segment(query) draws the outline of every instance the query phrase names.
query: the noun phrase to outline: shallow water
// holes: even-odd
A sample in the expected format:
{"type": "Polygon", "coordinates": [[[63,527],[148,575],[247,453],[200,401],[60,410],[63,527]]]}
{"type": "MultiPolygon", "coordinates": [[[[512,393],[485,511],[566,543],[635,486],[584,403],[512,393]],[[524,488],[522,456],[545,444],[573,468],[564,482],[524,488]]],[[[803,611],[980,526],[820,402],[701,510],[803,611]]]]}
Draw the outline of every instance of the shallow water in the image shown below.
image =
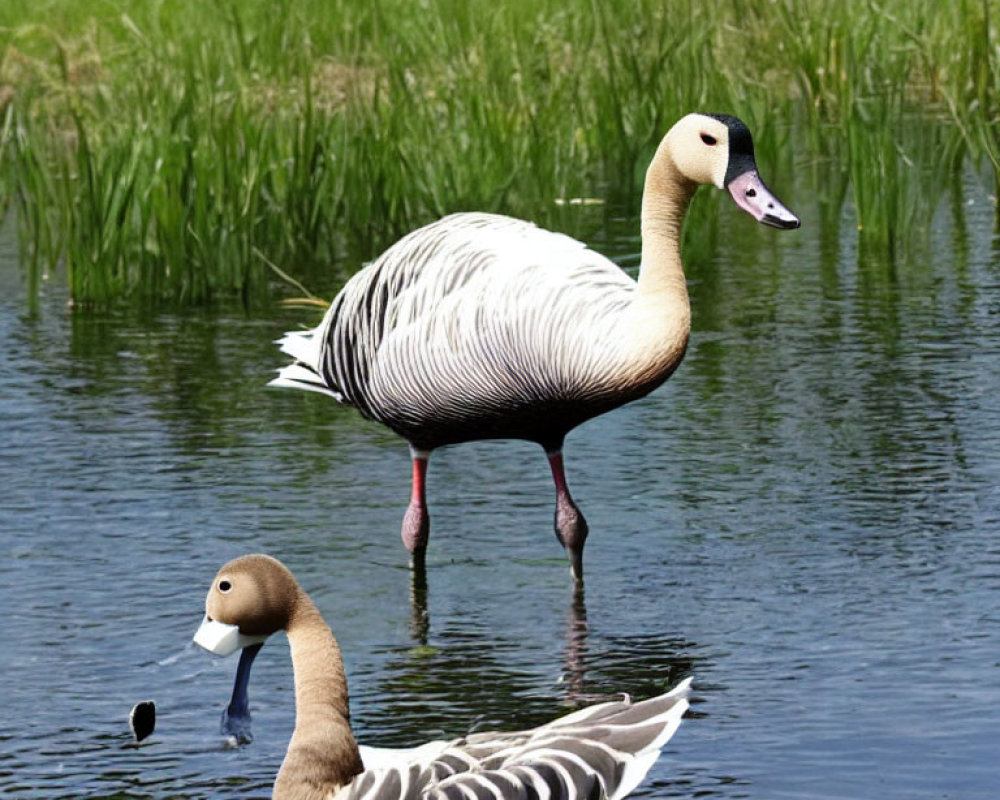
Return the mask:
{"type": "MultiPolygon", "coordinates": [[[[355,727],[362,742],[400,745],[477,728],[526,726],[548,720],[581,700],[623,691],[643,697],[694,674],[694,709],[636,795],[650,797],[786,798],[996,798],[1000,780],[1000,242],[992,231],[992,201],[970,180],[962,218],[940,213],[927,252],[896,268],[860,266],[848,230],[825,241],[808,211],[799,233],[760,230],[727,208],[719,217],[730,230],[714,258],[688,263],[695,329],[687,359],[668,384],[644,400],[587,424],[570,436],[566,452],[571,485],[591,524],[585,596],[574,596],[564,559],[552,535],[549,471],[537,447],[515,442],[466,445],[435,453],[429,476],[433,529],[426,587],[413,587],[397,532],[408,494],[408,451],[393,435],[320,397],[264,388],[271,370],[282,362],[270,340],[306,317],[290,311],[139,316],[67,315],[59,286],[48,287],[38,316],[28,315],[10,239],[0,254],[0,366],[1,606],[0,794],[13,797],[266,798],[292,726],[292,680],[285,639],[277,636],[258,657],[251,687],[255,742],[228,749],[217,729],[236,663],[196,652],[190,644],[210,578],[225,560],[247,551],[266,551],[283,558],[318,602],[346,651],[355,727]],[[129,747],[127,711],[146,697],[158,702],[158,730],[142,747],[129,747]]],[[[634,264],[635,222],[626,220],[600,232],[606,250],[634,264]]]]}

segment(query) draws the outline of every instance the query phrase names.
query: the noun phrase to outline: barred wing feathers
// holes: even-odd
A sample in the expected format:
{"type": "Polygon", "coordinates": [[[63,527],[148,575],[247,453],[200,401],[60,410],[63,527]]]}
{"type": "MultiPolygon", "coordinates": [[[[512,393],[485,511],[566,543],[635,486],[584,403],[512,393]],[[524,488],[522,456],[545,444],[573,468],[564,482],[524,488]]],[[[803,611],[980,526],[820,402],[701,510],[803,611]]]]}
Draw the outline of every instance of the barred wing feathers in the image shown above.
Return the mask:
{"type": "Polygon", "coordinates": [[[688,705],[689,679],[667,694],[634,704],[627,700],[588,707],[528,732],[475,734],[450,742],[436,742],[411,751],[380,751],[363,748],[362,754],[368,769],[336,795],[336,800],[617,800],[633,791],[660,754],[662,748],[676,730],[688,705]]]}
{"type": "Polygon", "coordinates": [[[595,391],[615,353],[615,321],[631,299],[636,285],[619,267],[574,239],[513,218],[486,214],[455,214],[410,233],[350,280],[335,300],[321,325],[312,332],[287,334],[281,348],[296,360],[272,384],[323,391],[407,436],[435,428],[460,427],[474,419],[480,431],[491,417],[501,426],[515,413],[554,401],[571,401],[595,391]]]}

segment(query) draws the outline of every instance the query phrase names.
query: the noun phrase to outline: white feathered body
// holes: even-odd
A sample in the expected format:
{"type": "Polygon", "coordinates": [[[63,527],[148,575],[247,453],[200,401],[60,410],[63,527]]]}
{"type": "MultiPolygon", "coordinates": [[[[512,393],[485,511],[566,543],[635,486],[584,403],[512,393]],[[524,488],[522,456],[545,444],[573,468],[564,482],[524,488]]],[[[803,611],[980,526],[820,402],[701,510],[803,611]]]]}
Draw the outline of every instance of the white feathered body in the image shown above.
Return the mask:
{"type": "Polygon", "coordinates": [[[365,415],[390,427],[417,447],[425,449],[473,439],[514,438],[558,444],[567,431],[588,419],[647,393],[667,379],[683,355],[690,323],[685,294],[679,320],[655,319],[636,302],[637,284],[614,263],[574,239],[513,218],[479,213],[454,214],[410,233],[353,277],[336,297],[319,328],[287,334],[281,348],[296,359],[272,384],[322,391],[358,408],[365,415]]]}

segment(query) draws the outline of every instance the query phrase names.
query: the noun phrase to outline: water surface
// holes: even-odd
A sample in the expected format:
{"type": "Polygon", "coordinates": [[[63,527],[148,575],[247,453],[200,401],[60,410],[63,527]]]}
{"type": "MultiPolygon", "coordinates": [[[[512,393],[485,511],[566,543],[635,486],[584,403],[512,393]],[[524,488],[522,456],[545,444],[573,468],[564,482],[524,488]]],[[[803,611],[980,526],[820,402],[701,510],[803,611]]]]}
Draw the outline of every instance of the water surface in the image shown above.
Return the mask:
{"type": "MultiPolygon", "coordinates": [[[[246,748],[228,749],[217,731],[236,661],[213,659],[190,646],[209,580],[224,561],[247,551],[266,551],[283,559],[318,602],[345,650],[357,736],[366,743],[403,744],[495,726],[519,727],[548,720],[585,699],[622,691],[644,697],[694,675],[694,709],[636,795],[645,797],[995,799],[1000,781],[1000,244],[992,229],[992,202],[971,179],[961,213],[939,213],[928,250],[895,267],[860,263],[848,226],[831,238],[807,207],[801,232],[760,230],[729,207],[719,212],[726,239],[717,249],[689,247],[694,331],[687,358],[670,382],[646,399],[585,425],[568,438],[569,481],[591,524],[585,595],[576,596],[551,529],[552,496],[546,463],[536,446],[514,442],[467,445],[436,452],[429,475],[433,528],[426,587],[413,587],[398,533],[410,479],[406,446],[386,431],[321,397],[264,388],[279,358],[271,339],[307,317],[285,309],[145,315],[68,314],[58,280],[48,287],[36,317],[27,313],[10,235],[0,253],[0,505],[0,604],[3,622],[0,656],[0,794],[13,797],[266,798],[292,728],[292,679],[285,638],[276,636],[258,658],[251,687],[256,741],[246,748]],[[142,747],[128,747],[127,710],[147,697],[159,705],[158,731],[142,747]]],[[[631,266],[638,246],[634,219],[598,231],[602,248],[631,266]]]]}

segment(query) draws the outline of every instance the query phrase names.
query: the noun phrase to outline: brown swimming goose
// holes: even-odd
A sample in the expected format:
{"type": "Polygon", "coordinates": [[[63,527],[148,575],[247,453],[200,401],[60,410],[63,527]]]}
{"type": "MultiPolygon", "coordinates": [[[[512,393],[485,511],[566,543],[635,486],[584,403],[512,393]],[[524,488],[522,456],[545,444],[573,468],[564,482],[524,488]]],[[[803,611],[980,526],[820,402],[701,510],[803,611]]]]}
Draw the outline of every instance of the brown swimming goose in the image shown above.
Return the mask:
{"type": "Polygon", "coordinates": [[[565,435],[582,422],[650,393],[670,376],[684,356],[690,329],[690,308],[680,252],[681,227],[691,198],[701,183],[728,189],[737,205],[764,224],[785,229],[798,227],[800,221],[771,194],[757,174],[751,135],[745,124],[730,115],[689,114],[674,125],[661,142],[647,171],[641,211],[642,257],[637,282],[608,259],[571,238],[514,218],[480,213],[456,213],[410,233],[348,281],[314,331],[288,333],[281,341],[282,350],[294,359],[270,384],[319,391],[357,408],[365,416],[385,424],[410,443],[413,469],[411,501],[402,521],[402,539],[417,563],[422,563],[431,525],[424,492],[428,459],[434,448],[472,440],[515,437],[539,443],[547,453],[556,490],[555,531],[568,556],[574,577],[582,579],[582,552],[589,527],[567,488],[562,452],[565,435]]]}
{"type": "Polygon", "coordinates": [[[469,800],[476,797],[498,800],[619,800],[639,784],[679,725],[688,704],[689,678],[667,694],[637,702],[622,700],[587,707],[534,729],[501,733],[477,733],[448,741],[433,741],[408,750],[358,746],[350,727],[347,685],[340,648],[318,609],[284,564],[266,555],[248,555],[227,563],[217,574],[206,598],[206,615],[194,641],[214,654],[227,655],[244,648],[234,690],[245,709],[250,664],[266,637],[282,629],[287,633],[294,670],[296,721],[293,735],[273,788],[273,800],[469,800]]]}

